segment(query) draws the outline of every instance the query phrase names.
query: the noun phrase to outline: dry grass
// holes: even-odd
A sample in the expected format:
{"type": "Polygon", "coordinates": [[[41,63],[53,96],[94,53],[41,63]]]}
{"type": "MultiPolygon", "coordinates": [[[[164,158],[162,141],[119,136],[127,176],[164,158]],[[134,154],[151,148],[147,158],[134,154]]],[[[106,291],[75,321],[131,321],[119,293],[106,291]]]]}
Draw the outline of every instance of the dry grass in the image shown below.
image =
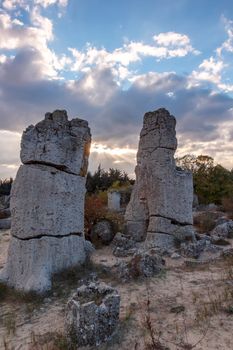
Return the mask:
{"type": "Polygon", "coordinates": [[[194,217],[194,225],[197,229],[199,233],[207,233],[211,231],[215,226],[216,225],[216,221],[219,217],[220,216],[218,212],[217,212],[205,211],[207,212],[203,212],[198,215],[194,217]]]}

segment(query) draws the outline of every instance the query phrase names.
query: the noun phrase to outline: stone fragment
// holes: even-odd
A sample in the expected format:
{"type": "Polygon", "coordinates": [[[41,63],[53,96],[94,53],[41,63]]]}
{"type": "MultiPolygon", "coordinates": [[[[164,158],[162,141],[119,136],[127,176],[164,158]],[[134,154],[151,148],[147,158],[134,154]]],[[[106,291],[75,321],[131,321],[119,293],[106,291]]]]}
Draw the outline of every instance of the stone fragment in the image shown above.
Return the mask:
{"type": "Polygon", "coordinates": [[[65,325],[68,342],[70,346],[86,346],[88,345],[97,346],[109,340],[115,331],[119,322],[120,300],[120,296],[116,290],[109,286],[103,283],[91,283],[88,285],[84,285],[77,289],[77,291],[69,301],[66,308],[66,314],[65,325]]]}
{"type": "Polygon", "coordinates": [[[90,131],[87,121],[76,118],[69,121],[65,110],[57,110],[52,113],[46,113],[45,119],[34,126],[29,126],[23,133],[21,144],[21,157],[22,163],[27,164],[39,163],[50,165],[56,167],[61,170],[81,176],[85,176],[87,171],[91,140],[90,131]]]}
{"type": "Polygon", "coordinates": [[[127,207],[125,216],[127,233],[136,240],[140,241],[146,238],[151,241],[156,240],[156,246],[167,246],[167,239],[172,245],[172,239],[177,231],[182,232],[182,238],[194,240],[194,235],[192,231],[193,218],[192,217],[193,189],[192,173],[178,169],[175,164],[174,155],[177,145],[175,127],[176,123],[175,119],[166,109],[162,108],[156,111],[146,113],[144,117],[143,127],[140,136],[139,146],[137,155],[136,180],[131,197],[130,201],[127,207]]]}

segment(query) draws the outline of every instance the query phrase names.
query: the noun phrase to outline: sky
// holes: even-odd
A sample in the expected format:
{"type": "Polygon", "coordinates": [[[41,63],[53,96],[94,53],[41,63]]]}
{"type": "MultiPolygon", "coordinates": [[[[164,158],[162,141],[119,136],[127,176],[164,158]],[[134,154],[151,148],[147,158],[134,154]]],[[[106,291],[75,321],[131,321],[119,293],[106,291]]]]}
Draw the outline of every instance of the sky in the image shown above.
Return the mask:
{"type": "Polygon", "coordinates": [[[99,164],[106,169],[110,167],[119,168],[133,175],[139,136],[144,113],[165,106],[177,119],[178,157],[187,154],[207,154],[213,157],[215,161],[230,169],[233,167],[233,0],[227,0],[86,0],[0,0],[0,178],[14,177],[20,162],[19,155],[21,134],[28,125],[35,124],[43,119],[45,113],[58,109],[66,109],[70,119],[76,117],[88,120],[92,135],[92,145],[89,168],[93,172],[99,164]]]}

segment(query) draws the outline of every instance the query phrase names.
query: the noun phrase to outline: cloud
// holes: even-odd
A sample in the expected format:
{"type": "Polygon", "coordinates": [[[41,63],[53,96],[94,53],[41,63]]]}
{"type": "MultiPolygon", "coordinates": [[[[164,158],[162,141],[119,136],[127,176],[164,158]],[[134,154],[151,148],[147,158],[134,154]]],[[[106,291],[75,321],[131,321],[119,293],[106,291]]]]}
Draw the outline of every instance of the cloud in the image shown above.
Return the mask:
{"type": "Polygon", "coordinates": [[[227,34],[227,38],[220,47],[216,49],[217,55],[221,57],[224,53],[224,51],[228,52],[233,53],[233,21],[226,18],[227,17],[222,16],[222,20],[224,24],[225,30],[227,34]]]}
{"type": "Polygon", "coordinates": [[[161,33],[157,35],[154,35],[153,38],[157,45],[161,46],[162,47],[171,47],[168,51],[171,57],[181,57],[187,55],[188,53],[192,53],[196,55],[200,55],[200,51],[193,48],[191,44],[190,39],[187,35],[175,32],[164,32],[166,33],[161,33]]]}
{"type": "Polygon", "coordinates": [[[2,5],[6,10],[10,11],[14,10],[18,8],[21,8],[27,11],[29,11],[32,7],[33,6],[40,6],[44,8],[46,8],[52,5],[57,5],[60,7],[65,7],[68,5],[68,1],[70,0],[29,0],[31,1],[25,0],[3,0],[2,5]]]}
{"type": "Polygon", "coordinates": [[[0,49],[4,50],[8,57],[8,63],[14,60],[17,64],[24,55],[24,62],[21,63],[25,68],[28,67],[26,75],[30,75],[33,64],[35,66],[32,72],[36,74],[30,77],[35,80],[39,79],[43,76],[44,78],[55,79],[61,78],[58,73],[71,64],[71,59],[63,54],[59,56],[55,54],[55,52],[49,48],[49,44],[53,41],[54,37],[53,30],[53,24],[51,20],[46,17],[41,15],[39,8],[36,5],[30,12],[30,20],[31,24],[26,26],[17,19],[13,19],[9,13],[4,12],[0,12],[0,49]]]}
{"type": "MultiPolygon", "coordinates": [[[[159,60],[199,53],[191,45],[189,37],[184,34],[173,32],[161,33],[154,36],[152,43],[133,41],[125,42],[122,47],[111,50],[96,47],[89,44],[82,50],[72,47],[67,52],[59,56],[50,48],[55,36],[52,20],[42,15],[41,8],[55,5],[55,1],[43,0],[34,5],[29,15],[30,22],[27,26],[14,18],[13,14],[5,11],[0,11],[0,47],[3,51],[0,57],[0,107],[1,111],[0,128],[0,136],[5,145],[4,151],[7,156],[0,156],[0,176],[14,173],[19,161],[19,136],[24,128],[41,120],[45,112],[57,109],[67,109],[70,118],[77,116],[88,120],[92,131],[93,143],[90,165],[90,169],[94,170],[100,162],[104,167],[115,166],[133,173],[140,129],[144,112],[165,106],[177,119],[177,133],[180,145],[179,152],[211,153],[216,155],[224,164],[233,165],[229,155],[233,148],[229,142],[233,135],[226,131],[233,127],[230,123],[233,116],[233,99],[227,94],[215,90],[223,84],[222,73],[227,65],[222,57],[212,56],[203,60],[190,76],[179,75],[175,72],[148,72],[144,74],[132,70],[131,67],[149,57],[159,60]],[[72,80],[61,79],[65,70],[74,75],[72,80]],[[224,152],[221,158],[218,150],[224,152]],[[228,149],[225,157],[224,148],[228,149]],[[8,152],[6,147],[12,147],[8,152]]],[[[23,7],[24,2],[14,1],[13,6],[20,3],[23,7]]],[[[57,5],[63,6],[60,2],[56,1],[57,5]]]]}
{"type": "MultiPolygon", "coordinates": [[[[16,85],[8,81],[9,75],[0,76],[0,86],[6,86],[0,94],[1,122],[0,129],[4,129],[21,132],[27,126],[35,123],[42,119],[45,112],[52,111],[57,108],[67,109],[70,118],[77,116],[88,120],[91,128],[95,147],[91,156],[90,169],[94,170],[98,161],[104,166],[116,166],[132,173],[135,162],[135,154],[137,148],[139,134],[142,124],[142,118],[144,113],[149,110],[154,110],[160,107],[166,107],[177,119],[177,133],[180,145],[179,151],[184,150],[199,153],[210,153],[214,156],[213,145],[221,144],[222,156],[218,158],[226,165],[223,149],[224,145],[232,148],[229,144],[230,135],[225,139],[226,132],[233,117],[233,99],[226,94],[214,93],[213,90],[200,87],[194,87],[187,89],[187,77],[178,75],[173,72],[161,73],[155,73],[151,72],[137,77],[130,87],[126,90],[122,90],[114,81],[114,75],[109,68],[102,69],[95,67],[78,80],[71,82],[51,80],[26,81],[16,85]]],[[[227,165],[233,166],[232,162],[227,165]]]]}
{"type": "Polygon", "coordinates": [[[68,0],[34,0],[34,2],[36,5],[40,5],[45,8],[47,8],[49,6],[56,4],[59,6],[64,7],[66,7],[68,3],[68,0]]]}
{"type": "Polygon", "coordinates": [[[198,70],[194,70],[190,76],[190,80],[189,85],[200,85],[201,81],[210,82],[217,85],[221,84],[222,77],[222,73],[223,69],[227,66],[221,59],[215,58],[211,56],[209,59],[206,59],[199,65],[198,70]]]}
{"type": "Polygon", "coordinates": [[[183,57],[190,53],[197,55],[200,52],[193,48],[187,35],[173,32],[169,32],[167,33],[161,33],[153,37],[155,44],[148,44],[141,42],[132,41],[125,43],[122,47],[114,49],[113,51],[107,51],[104,47],[99,49],[89,44],[82,50],[78,50],[75,48],[69,48],[69,50],[73,56],[74,60],[71,70],[82,72],[94,66],[108,67],[112,68],[115,75],[120,80],[128,79],[132,77],[132,73],[127,68],[130,64],[141,61],[148,56],[159,60],[177,57],[183,57]]]}
{"type": "Polygon", "coordinates": [[[224,73],[228,70],[232,69],[232,56],[229,61],[225,54],[233,54],[233,21],[229,20],[222,16],[222,22],[223,20],[225,30],[227,34],[227,39],[215,50],[215,54],[208,58],[203,60],[199,67],[190,74],[188,86],[196,86],[200,85],[204,83],[209,84],[214,84],[219,89],[226,92],[233,92],[233,84],[229,83],[224,77],[224,73]]]}

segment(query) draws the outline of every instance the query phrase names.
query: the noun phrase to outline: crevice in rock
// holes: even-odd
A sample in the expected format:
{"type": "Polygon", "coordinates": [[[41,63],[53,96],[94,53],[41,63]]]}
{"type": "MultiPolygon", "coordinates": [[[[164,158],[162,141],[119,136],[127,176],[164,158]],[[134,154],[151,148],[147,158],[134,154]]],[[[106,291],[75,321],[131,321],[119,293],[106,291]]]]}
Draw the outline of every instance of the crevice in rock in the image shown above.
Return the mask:
{"type": "Polygon", "coordinates": [[[25,165],[40,165],[49,166],[63,172],[74,175],[78,176],[82,176],[82,175],[69,171],[66,166],[43,161],[27,161],[29,162],[24,162],[25,165]]]}
{"type": "Polygon", "coordinates": [[[154,148],[150,151],[149,149],[145,149],[144,147],[143,151],[147,151],[146,150],[150,153],[150,155],[155,151],[159,149],[165,149],[174,151],[174,149],[175,148],[162,146],[158,146],[154,148]]]}
{"type": "Polygon", "coordinates": [[[147,234],[165,234],[169,236],[173,237],[175,236],[171,233],[158,231],[147,231],[147,234]]]}
{"type": "Polygon", "coordinates": [[[180,222],[172,218],[160,215],[156,214],[158,215],[150,215],[150,218],[153,217],[163,218],[167,220],[170,220],[172,225],[181,226],[192,226],[192,224],[190,223],[184,222],[180,222]]]}
{"type": "Polygon", "coordinates": [[[71,233],[64,235],[54,235],[42,234],[32,237],[21,238],[15,235],[13,235],[11,236],[19,240],[26,241],[37,239],[40,239],[44,237],[55,238],[61,239],[66,237],[75,236],[82,237],[83,235],[82,233],[78,232],[71,232],[71,233]]]}

